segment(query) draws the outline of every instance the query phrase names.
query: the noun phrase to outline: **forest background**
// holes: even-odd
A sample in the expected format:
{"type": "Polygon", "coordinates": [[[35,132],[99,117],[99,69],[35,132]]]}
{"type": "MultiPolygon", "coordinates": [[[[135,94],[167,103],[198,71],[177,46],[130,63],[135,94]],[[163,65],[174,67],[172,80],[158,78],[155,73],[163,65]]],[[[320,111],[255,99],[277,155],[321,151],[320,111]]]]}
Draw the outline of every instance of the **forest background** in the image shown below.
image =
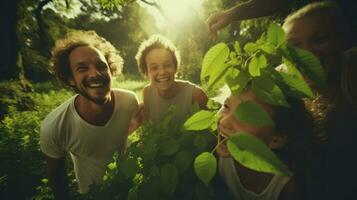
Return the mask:
{"type": "MultiPolygon", "coordinates": [[[[63,37],[69,32],[75,30],[94,30],[113,44],[119,51],[124,60],[123,74],[115,78],[114,86],[135,91],[141,99],[141,89],[147,83],[139,73],[134,57],[140,43],[151,35],[159,33],[171,39],[177,46],[181,53],[182,63],[179,69],[178,77],[199,84],[202,59],[209,48],[214,45],[211,41],[205,25],[205,21],[211,12],[228,8],[243,1],[237,0],[202,0],[198,1],[168,0],[29,0],[1,1],[1,35],[0,94],[0,199],[52,199],[47,183],[45,164],[39,148],[39,134],[40,122],[50,111],[74,94],[70,89],[64,87],[47,71],[50,55],[50,51],[56,40],[63,37]]],[[[256,40],[272,21],[281,23],[288,13],[299,8],[308,1],[291,1],[291,2],[273,16],[233,23],[219,33],[218,40],[230,44],[236,41],[243,45],[248,42],[256,40]]],[[[69,175],[73,177],[73,171],[69,170],[69,175]]]]}

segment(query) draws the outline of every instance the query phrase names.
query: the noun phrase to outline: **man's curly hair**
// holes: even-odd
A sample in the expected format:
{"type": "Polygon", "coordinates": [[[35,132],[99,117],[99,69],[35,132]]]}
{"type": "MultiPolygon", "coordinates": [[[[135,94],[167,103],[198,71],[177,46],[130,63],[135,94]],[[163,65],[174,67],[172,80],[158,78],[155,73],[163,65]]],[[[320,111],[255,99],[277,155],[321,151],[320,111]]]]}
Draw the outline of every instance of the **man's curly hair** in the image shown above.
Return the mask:
{"type": "Polygon", "coordinates": [[[76,48],[82,46],[89,46],[93,47],[97,49],[104,55],[113,75],[120,74],[123,66],[123,60],[118,51],[113,45],[102,37],[101,37],[94,31],[73,31],[68,34],[67,37],[57,41],[51,52],[52,56],[50,60],[50,64],[48,68],[50,72],[56,76],[56,78],[66,85],[69,85],[69,80],[72,76],[71,70],[69,62],[69,56],[72,51],[76,48]]]}
{"type": "Polygon", "coordinates": [[[168,39],[161,35],[152,35],[150,38],[142,42],[139,47],[138,51],[135,57],[139,68],[139,71],[144,75],[146,75],[148,71],[145,58],[150,51],[154,49],[161,48],[167,49],[171,54],[173,58],[174,63],[176,67],[180,66],[180,57],[179,52],[175,45],[168,39]]]}

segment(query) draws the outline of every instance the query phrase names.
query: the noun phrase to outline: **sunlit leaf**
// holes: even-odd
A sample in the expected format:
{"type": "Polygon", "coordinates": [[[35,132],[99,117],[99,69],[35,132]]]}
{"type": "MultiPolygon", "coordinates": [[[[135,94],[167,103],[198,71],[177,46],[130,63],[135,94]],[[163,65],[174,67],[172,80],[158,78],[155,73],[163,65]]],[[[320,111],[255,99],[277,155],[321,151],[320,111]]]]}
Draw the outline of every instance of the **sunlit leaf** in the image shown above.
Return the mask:
{"type": "Polygon", "coordinates": [[[269,54],[276,54],[276,47],[272,44],[269,42],[267,43],[266,43],[260,46],[260,49],[269,54]]]}
{"type": "Polygon", "coordinates": [[[249,53],[253,53],[259,49],[259,45],[255,44],[257,43],[248,42],[244,47],[245,52],[249,53]]]}
{"type": "Polygon", "coordinates": [[[286,38],[284,30],[283,31],[282,27],[275,23],[270,23],[270,24],[268,28],[267,37],[268,41],[275,45],[276,46],[278,46],[284,42],[285,42],[286,38]]]}
{"type": "Polygon", "coordinates": [[[249,81],[250,79],[249,75],[244,71],[239,71],[238,69],[232,68],[229,72],[229,73],[226,77],[226,82],[230,89],[232,94],[237,95],[239,95],[249,81]]]}
{"type": "Polygon", "coordinates": [[[112,162],[108,164],[108,168],[111,170],[113,170],[117,168],[116,162],[112,162]]]}
{"type": "Polygon", "coordinates": [[[270,117],[268,114],[261,106],[254,102],[250,101],[242,101],[236,109],[234,114],[235,114],[236,119],[242,123],[249,124],[257,126],[274,126],[274,122],[270,117]]]}
{"type": "Polygon", "coordinates": [[[258,56],[254,56],[251,60],[249,64],[249,72],[253,77],[258,76],[260,76],[260,69],[265,68],[267,65],[267,61],[264,55],[262,55],[262,54],[258,56]]]}
{"type": "Polygon", "coordinates": [[[224,43],[220,43],[210,48],[206,54],[205,54],[202,65],[201,76],[200,75],[201,80],[204,80],[205,77],[210,76],[214,69],[219,68],[221,68],[224,64],[225,60],[228,58],[229,54],[229,50],[228,46],[224,43]]]}
{"type": "Polygon", "coordinates": [[[235,51],[238,55],[242,53],[242,50],[239,42],[237,41],[235,41],[234,44],[234,49],[235,51]]]}
{"type": "Polygon", "coordinates": [[[208,185],[211,180],[214,176],[216,172],[217,164],[216,158],[210,153],[208,152],[204,152],[197,156],[194,162],[194,166],[195,172],[199,179],[206,185],[208,185]]]}
{"type": "Polygon", "coordinates": [[[261,100],[269,104],[274,105],[289,107],[289,106],[282,91],[271,79],[263,77],[258,77],[252,80],[252,90],[255,95],[261,100]]]}
{"type": "Polygon", "coordinates": [[[239,132],[239,133],[232,135],[227,142],[227,146],[229,151],[234,159],[244,166],[251,169],[256,171],[275,174],[285,176],[291,176],[292,174],[284,163],[272,152],[268,146],[259,139],[249,133],[239,132]]]}
{"type": "Polygon", "coordinates": [[[225,63],[218,68],[212,69],[212,71],[209,78],[208,86],[208,90],[212,88],[212,87],[216,85],[216,83],[220,81],[224,81],[224,76],[225,78],[226,72],[233,66],[229,63],[225,63]]]}
{"type": "Polygon", "coordinates": [[[217,112],[215,112],[203,110],[196,113],[187,120],[184,124],[184,129],[189,130],[203,130],[209,128],[214,121],[214,117],[216,113],[217,112]]]}

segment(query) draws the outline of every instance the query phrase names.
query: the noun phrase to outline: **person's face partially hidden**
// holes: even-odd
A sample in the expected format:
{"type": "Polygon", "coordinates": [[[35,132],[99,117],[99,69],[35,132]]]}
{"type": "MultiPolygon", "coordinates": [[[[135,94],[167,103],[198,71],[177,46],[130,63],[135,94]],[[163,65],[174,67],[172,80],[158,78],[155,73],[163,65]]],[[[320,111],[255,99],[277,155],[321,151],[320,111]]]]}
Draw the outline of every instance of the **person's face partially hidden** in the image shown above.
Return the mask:
{"type": "Polygon", "coordinates": [[[110,100],[111,83],[112,75],[110,69],[106,60],[103,54],[93,47],[87,46],[81,46],[76,48],[70,53],[69,57],[69,61],[71,69],[72,74],[72,78],[69,79],[70,84],[75,90],[75,91],[89,100],[97,104],[104,104],[110,100]]]}
{"type": "Polygon", "coordinates": [[[342,52],[343,42],[340,36],[339,36],[336,24],[336,20],[330,14],[326,13],[319,13],[301,18],[284,25],[284,29],[287,35],[287,40],[292,44],[303,49],[307,50],[311,52],[320,59],[322,65],[327,72],[333,67],[337,67],[337,59],[342,52]]]}
{"type": "MultiPolygon", "coordinates": [[[[226,100],[220,111],[220,117],[218,121],[218,130],[219,136],[218,138],[219,142],[228,137],[239,132],[244,132],[253,135],[261,140],[271,148],[273,149],[279,146],[284,145],[283,140],[280,140],[281,137],[285,138],[286,137],[279,134],[276,134],[274,128],[270,126],[261,126],[259,127],[254,125],[243,123],[236,118],[234,113],[235,113],[236,108],[240,105],[242,101],[252,101],[258,104],[271,116],[275,113],[272,107],[258,100],[251,90],[248,90],[243,92],[240,96],[233,95],[226,99],[226,100]],[[279,141],[279,144],[275,143],[279,141]]],[[[230,155],[225,141],[217,148],[218,155],[222,157],[229,157],[230,155]]]]}

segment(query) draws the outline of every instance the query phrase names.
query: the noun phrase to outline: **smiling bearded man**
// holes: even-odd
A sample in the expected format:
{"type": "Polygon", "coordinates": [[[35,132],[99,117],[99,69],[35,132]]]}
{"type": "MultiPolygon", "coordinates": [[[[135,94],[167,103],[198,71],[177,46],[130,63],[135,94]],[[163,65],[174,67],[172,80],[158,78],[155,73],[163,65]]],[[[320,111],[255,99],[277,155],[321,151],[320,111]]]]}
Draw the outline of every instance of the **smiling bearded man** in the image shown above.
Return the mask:
{"type": "Polygon", "coordinates": [[[40,138],[41,149],[47,162],[50,185],[57,199],[69,199],[68,183],[65,166],[65,157],[69,151],[74,164],[74,169],[80,192],[84,193],[88,192],[88,187],[93,183],[100,183],[110,160],[116,150],[120,155],[124,152],[127,138],[132,119],[138,108],[137,98],[134,93],[120,89],[111,89],[113,76],[121,70],[123,63],[115,48],[103,38],[99,37],[94,31],[78,31],[73,33],[66,38],[57,42],[52,52],[50,71],[63,83],[71,87],[77,94],[52,111],[41,123],[40,138]]]}

